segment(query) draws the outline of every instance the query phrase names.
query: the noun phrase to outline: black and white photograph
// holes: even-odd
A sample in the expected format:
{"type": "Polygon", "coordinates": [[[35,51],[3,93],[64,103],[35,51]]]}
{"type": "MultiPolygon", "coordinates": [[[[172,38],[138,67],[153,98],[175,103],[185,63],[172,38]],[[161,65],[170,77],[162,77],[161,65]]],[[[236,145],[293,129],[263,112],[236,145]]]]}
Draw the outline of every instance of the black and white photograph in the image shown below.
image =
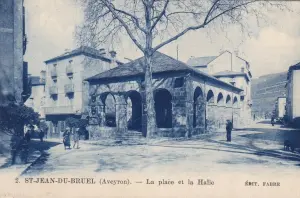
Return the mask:
{"type": "Polygon", "coordinates": [[[278,0],[0,0],[0,197],[107,197],[111,198],[158,197],[299,197],[300,167],[300,1],[278,0]]]}

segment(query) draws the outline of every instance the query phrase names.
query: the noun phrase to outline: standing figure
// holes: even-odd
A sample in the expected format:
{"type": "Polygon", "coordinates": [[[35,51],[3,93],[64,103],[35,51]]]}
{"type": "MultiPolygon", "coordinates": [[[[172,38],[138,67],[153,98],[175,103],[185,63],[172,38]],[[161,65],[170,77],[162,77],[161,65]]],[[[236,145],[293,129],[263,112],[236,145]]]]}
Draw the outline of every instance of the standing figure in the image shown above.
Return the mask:
{"type": "Polygon", "coordinates": [[[39,129],[39,137],[41,142],[43,142],[44,134],[45,134],[43,130],[44,129],[39,129]]]}
{"type": "Polygon", "coordinates": [[[26,132],[24,138],[27,143],[29,143],[31,139],[31,135],[34,131],[34,126],[32,125],[28,125],[27,129],[28,130],[24,132],[26,132]]]}
{"type": "Polygon", "coordinates": [[[75,148],[79,149],[79,135],[80,137],[79,131],[80,133],[79,128],[76,128],[76,129],[73,135],[73,140],[74,142],[73,147],[74,149],[77,144],[77,147],[75,148]]]}
{"type": "Polygon", "coordinates": [[[273,115],[271,118],[271,123],[273,127],[275,123],[275,119],[273,115]]]}
{"type": "Polygon", "coordinates": [[[65,149],[66,150],[68,146],[69,150],[70,148],[71,150],[70,145],[71,147],[70,138],[71,132],[70,134],[70,129],[68,126],[63,134],[63,141],[65,149]]]}
{"type": "Polygon", "coordinates": [[[14,133],[11,139],[11,156],[12,160],[11,163],[12,165],[15,164],[16,158],[17,155],[20,150],[20,148],[22,144],[22,139],[20,135],[21,134],[14,133]]]}
{"type": "Polygon", "coordinates": [[[231,142],[231,132],[233,128],[233,125],[231,121],[229,120],[227,120],[226,127],[227,137],[227,141],[230,142],[231,142]]]}

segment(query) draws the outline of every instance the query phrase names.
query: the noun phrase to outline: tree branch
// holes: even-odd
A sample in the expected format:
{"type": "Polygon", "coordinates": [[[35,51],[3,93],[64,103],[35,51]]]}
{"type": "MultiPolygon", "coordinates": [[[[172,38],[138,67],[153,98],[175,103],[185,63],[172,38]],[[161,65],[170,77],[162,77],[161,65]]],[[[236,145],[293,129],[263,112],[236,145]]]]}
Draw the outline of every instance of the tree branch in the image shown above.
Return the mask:
{"type": "Polygon", "coordinates": [[[122,25],[125,29],[127,33],[131,39],[141,51],[145,51],[144,50],[143,46],[139,43],[132,33],[129,27],[122,18],[118,15],[114,9],[114,8],[111,3],[107,2],[106,0],[102,0],[102,1],[105,5],[111,12],[114,16],[114,17],[118,19],[118,20],[122,25]]]}
{"type": "MultiPolygon", "coordinates": [[[[196,26],[192,26],[185,29],[181,32],[169,39],[165,41],[153,48],[153,53],[165,45],[175,40],[176,40],[188,32],[192,30],[197,30],[203,28],[210,23],[219,17],[228,12],[236,9],[242,6],[248,5],[248,4],[256,2],[262,0],[252,0],[254,1],[249,1],[235,6],[222,12],[208,20],[206,19],[206,23],[205,21],[201,24],[196,26]]],[[[211,7],[214,7],[215,3],[214,5],[211,7]]],[[[206,17],[208,18],[210,16],[206,17]]]]}
{"type": "Polygon", "coordinates": [[[160,20],[163,15],[164,15],[168,5],[169,1],[170,0],[167,0],[164,6],[162,11],[161,12],[157,17],[157,18],[152,25],[150,30],[151,32],[160,20]]]}

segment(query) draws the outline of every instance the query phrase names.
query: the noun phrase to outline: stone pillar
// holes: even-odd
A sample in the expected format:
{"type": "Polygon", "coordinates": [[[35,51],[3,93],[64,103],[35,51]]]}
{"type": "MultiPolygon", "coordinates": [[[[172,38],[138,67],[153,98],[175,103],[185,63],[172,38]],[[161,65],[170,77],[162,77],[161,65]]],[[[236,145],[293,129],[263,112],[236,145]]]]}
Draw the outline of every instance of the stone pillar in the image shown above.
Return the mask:
{"type": "Polygon", "coordinates": [[[104,109],[105,109],[104,105],[99,105],[98,108],[98,116],[99,120],[98,122],[100,127],[104,127],[106,122],[104,109]]]}
{"type": "Polygon", "coordinates": [[[189,137],[191,134],[192,127],[193,121],[192,112],[193,114],[193,106],[192,101],[187,101],[186,96],[185,88],[178,88],[173,91],[172,110],[172,132],[171,137],[189,137]]]}
{"type": "Polygon", "coordinates": [[[206,121],[207,127],[207,131],[214,131],[216,128],[217,123],[216,120],[216,115],[215,115],[217,112],[216,113],[217,107],[215,104],[208,104],[207,107],[206,121]]]}
{"type": "MultiPolygon", "coordinates": [[[[186,101],[186,128],[187,131],[185,135],[187,137],[191,137],[193,132],[193,104],[194,106],[193,101],[186,101]]],[[[176,114],[175,116],[177,116],[176,114]]]]}
{"type": "Polygon", "coordinates": [[[196,125],[194,129],[194,134],[197,134],[204,133],[205,129],[205,114],[206,104],[204,98],[200,97],[202,98],[199,97],[198,102],[197,100],[195,108],[196,118],[196,125]]]}
{"type": "Polygon", "coordinates": [[[215,116],[216,114],[217,123],[217,127],[218,129],[223,131],[224,129],[225,131],[226,121],[227,116],[226,112],[227,108],[223,105],[219,105],[221,106],[217,106],[216,109],[215,116]]]}
{"type": "Polygon", "coordinates": [[[233,127],[236,128],[240,128],[241,127],[240,120],[240,109],[238,108],[233,108],[233,127]]]}
{"type": "Polygon", "coordinates": [[[123,96],[118,96],[118,99],[116,99],[116,123],[117,131],[118,135],[122,135],[127,132],[127,105],[123,96]]]}

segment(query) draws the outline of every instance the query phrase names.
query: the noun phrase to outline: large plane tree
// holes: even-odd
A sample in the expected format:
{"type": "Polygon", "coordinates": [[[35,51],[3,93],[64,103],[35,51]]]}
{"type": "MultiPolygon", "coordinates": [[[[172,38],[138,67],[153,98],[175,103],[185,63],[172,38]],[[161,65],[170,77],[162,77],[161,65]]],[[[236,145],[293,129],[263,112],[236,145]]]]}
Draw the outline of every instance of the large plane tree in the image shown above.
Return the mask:
{"type": "Polygon", "coordinates": [[[155,51],[185,35],[187,32],[203,29],[209,26],[221,26],[234,23],[243,26],[246,17],[253,16],[257,18],[264,18],[262,10],[265,10],[271,7],[275,7],[284,10],[288,9],[286,4],[280,1],[244,0],[79,0],[81,4],[84,8],[85,18],[78,35],[79,40],[85,44],[89,43],[91,46],[96,47],[102,45],[105,41],[115,42],[120,40],[124,35],[128,36],[131,40],[144,55],[145,86],[146,96],[147,128],[147,136],[151,137],[156,129],[152,81],[152,56],[155,51]]]}

